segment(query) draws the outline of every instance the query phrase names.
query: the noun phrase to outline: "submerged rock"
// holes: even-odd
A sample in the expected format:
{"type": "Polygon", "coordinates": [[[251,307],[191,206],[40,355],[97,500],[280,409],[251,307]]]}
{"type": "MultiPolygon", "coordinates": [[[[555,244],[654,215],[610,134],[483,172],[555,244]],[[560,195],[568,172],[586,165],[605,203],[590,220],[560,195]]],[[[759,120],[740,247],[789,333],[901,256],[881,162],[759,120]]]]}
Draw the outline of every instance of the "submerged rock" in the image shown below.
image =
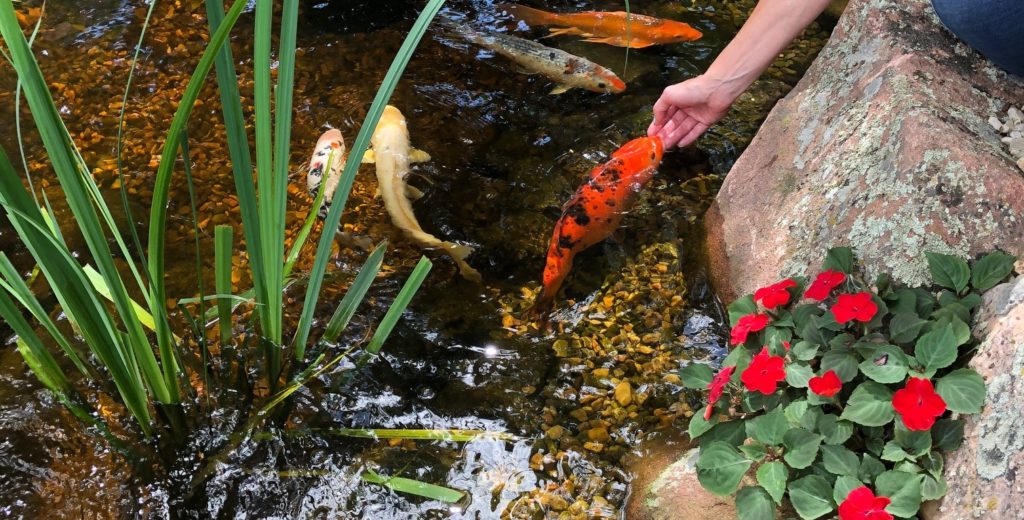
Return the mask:
{"type": "Polygon", "coordinates": [[[851,0],[830,42],[794,90],[774,108],[754,140],[729,173],[706,221],[714,280],[727,298],[776,280],[782,275],[803,274],[814,267],[829,246],[853,245],[871,274],[890,272],[897,281],[915,285],[928,280],[923,250],[969,256],[998,248],[1019,255],[1024,251],[1024,178],[987,119],[1024,99],[1024,84],[993,66],[942,28],[927,0],[851,0]]]}
{"type": "Polygon", "coordinates": [[[983,518],[1024,518],[1024,502],[1020,497],[1020,485],[1015,479],[1024,467],[1024,411],[1021,406],[1024,394],[1024,278],[1019,276],[1015,281],[998,286],[985,295],[984,304],[975,324],[974,334],[984,339],[970,365],[984,377],[987,387],[986,403],[981,414],[967,419],[963,446],[947,458],[945,476],[949,484],[949,492],[942,501],[937,513],[929,516],[936,519],[983,518]]]}
{"type": "Polygon", "coordinates": [[[722,520],[736,517],[737,513],[734,499],[730,496],[722,497],[714,495],[703,488],[697,479],[696,464],[700,450],[696,448],[680,452],[684,444],[677,442],[667,442],[656,440],[641,447],[642,457],[634,461],[632,469],[635,473],[634,490],[626,505],[626,518],[633,520],[722,520]]]}

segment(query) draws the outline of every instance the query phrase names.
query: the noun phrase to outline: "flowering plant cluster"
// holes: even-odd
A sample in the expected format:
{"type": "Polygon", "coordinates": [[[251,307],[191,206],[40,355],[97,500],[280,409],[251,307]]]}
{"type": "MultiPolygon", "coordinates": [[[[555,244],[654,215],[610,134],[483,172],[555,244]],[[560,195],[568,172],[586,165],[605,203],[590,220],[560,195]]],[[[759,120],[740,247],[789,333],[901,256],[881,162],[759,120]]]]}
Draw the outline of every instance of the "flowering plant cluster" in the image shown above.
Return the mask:
{"type": "Polygon", "coordinates": [[[821,273],[809,281],[794,277],[761,289],[729,305],[732,350],[716,375],[707,364],[691,363],[680,374],[686,387],[709,390],[706,407],[690,421],[689,434],[702,445],[697,467],[700,483],[716,495],[735,493],[747,475],[746,484],[735,496],[740,519],[773,519],[780,508],[807,520],[837,513],[840,520],[914,518],[924,500],[940,499],[948,490],[943,475],[944,453],[954,450],[962,443],[965,414],[979,413],[985,400],[985,384],[979,374],[965,366],[977,343],[970,333],[971,316],[981,305],[981,294],[1010,275],[1015,258],[995,251],[970,266],[961,259],[947,255],[926,253],[935,288],[897,288],[883,274],[870,286],[855,273],[853,253],[848,247],[829,250],[821,273]]]}

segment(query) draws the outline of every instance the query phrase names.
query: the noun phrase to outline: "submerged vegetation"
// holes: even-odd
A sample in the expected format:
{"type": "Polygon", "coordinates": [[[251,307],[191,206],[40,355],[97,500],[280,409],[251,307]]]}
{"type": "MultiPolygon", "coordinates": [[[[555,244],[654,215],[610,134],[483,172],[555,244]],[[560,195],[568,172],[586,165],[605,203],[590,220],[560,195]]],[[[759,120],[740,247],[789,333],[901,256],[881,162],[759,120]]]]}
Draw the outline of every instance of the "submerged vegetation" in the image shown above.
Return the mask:
{"type": "MultiPolygon", "coordinates": [[[[336,340],[359,306],[382,263],[385,243],[370,255],[320,338],[311,338],[311,327],[334,236],[362,155],[366,150],[373,130],[408,61],[444,0],[429,1],[395,58],[364,121],[329,211],[308,280],[302,316],[295,331],[282,330],[283,289],[316,215],[311,211],[301,237],[285,255],[285,223],[298,0],[285,1],[281,13],[276,84],[270,78],[272,1],[257,1],[255,21],[255,178],[231,51],[226,42],[246,3],[236,1],[225,14],[221,0],[207,0],[211,38],[183,94],[164,140],[155,179],[145,253],[135,229],[121,230],[59,114],[9,0],[0,0],[0,28],[10,64],[14,67],[60,185],[97,269],[80,264],[64,242],[49,204],[38,206],[39,194],[27,191],[6,154],[0,149],[0,202],[76,333],[62,332],[4,253],[0,252],[0,315],[18,334],[18,349],[39,380],[80,418],[96,426],[117,446],[136,455],[155,435],[158,453],[187,443],[197,413],[218,389],[210,381],[210,351],[205,330],[205,302],[214,301],[220,326],[220,353],[226,353],[232,343],[240,352],[233,370],[259,369],[272,392],[232,434],[215,461],[221,460],[267,418],[283,419],[275,410],[304,383],[351,357],[354,370],[376,356],[432,265],[423,257],[368,342],[335,354],[323,346],[336,340]],[[187,129],[196,100],[215,62],[231,159],[254,286],[249,299],[230,294],[232,239],[231,227],[216,227],[216,294],[206,294],[200,283],[197,316],[191,330],[174,330],[168,310],[164,263],[169,189],[174,176],[183,174],[192,194],[187,129]],[[253,310],[256,335],[232,337],[232,304],[238,299],[253,310]],[[23,314],[25,310],[35,318],[83,378],[70,377],[23,314]],[[134,428],[118,417],[96,411],[97,391],[118,399],[134,420],[134,428]],[[131,293],[142,295],[144,306],[133,301],[131,293]],[[126,231],[137,245],[133,253],[126,231]]],[[[426,486],[417,491],[409,479],[393,480],[369,470],[364,476],[367,481],[452,502],[462,495],[437,486],[426,486]]],[[[210,471],[200,470],[190,485],[194,488],[210,471]]],[[[416,433],[402,432],[395,438],[408,438],[416,433]]],[[[366,434],[387,437],[386,430],[366,434]]]]}

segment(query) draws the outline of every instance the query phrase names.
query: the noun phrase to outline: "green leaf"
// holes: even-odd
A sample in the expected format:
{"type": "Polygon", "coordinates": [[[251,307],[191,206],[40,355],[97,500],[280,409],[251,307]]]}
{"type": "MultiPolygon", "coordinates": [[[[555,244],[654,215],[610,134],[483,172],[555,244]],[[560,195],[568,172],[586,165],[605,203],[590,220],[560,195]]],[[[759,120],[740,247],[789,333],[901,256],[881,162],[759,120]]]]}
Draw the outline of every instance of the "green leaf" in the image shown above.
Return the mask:
{"type": "Polygon", "coordinates": [[[793,363],[786,367],[785,380],[790,386],[796,388],[807,388],[809,379],[814,378],[814,373],[810,366],[800,363],[793,363]]]}
{"type": "Polygon", "coordinates": [[[770,355],[785,356],[786,352],[784,343],[792,341],[792,329],[769,326],[765,330],[765,339],[764,344],[768,347],[770,355]]]}
{"type": "Polygon", "coordinates": [[[832,269],[837,271],[841,271],[846,274],[851,274],[853,270],[854,255],[852,249],[848,247],[836,247],[829,250],[823,263],[822,268],[824,270],[832,269]]]}
{"type": "Polygon", "coordinates": [[[867,381],[858,386],[851,395],[846,407],[842,413],[841,418],[866,426],[882,426],[892,421],[894,417],[894,410],[891,403],[892,393],[888,388],[872,381],[867,381]]]}
{"type": "Polygon", "coordinates": [[[682,380],[684,387],[688,388],[701,390],[706,389],[714,377],[714,373],[708,365],[701,363],[692,362],[680,370],[679,374],[682,380]]]}
{"type": "Polygon", "coordinates": [[[955,318],[966,323],[971,320],[970,310],[965,306],[958,302],[954,302],[942,306],[942,307],[932,313],[932,318],[939,320],[946,318],[955,318]]]}
{"type": "Polygon", "coordinates": [[[916,343],[915,350],[915,357],[927,370],[934,371],[947,367],[955,361],[957,356],[957,342],[951,325],[947,324],[921,336],[916,343]]]}
{"type": "Polygon", "coordinates": [[[796,360],[803,361],[808,361],[816,357],[819,349],[819,345],[806,341],[800,341],[792,346],[790,353],[796,360]]]}
{"type": "Polygon", "coordinates": [[[853,424],[848,421],[840,420],[836,415],[830,414],[825,414],[818,420],[817,427],[818,431],[825,437],[824,440],[825,444],[838,445],[843,444],[852,436],[854,428],[853,424]]]}
{"type": "Polygon", "coordinates": [[[971,285],[976,289],[980,291],[985,291],[996,285],[1010,274],[1013,270],[1013,265],[1017,258],[999,251],[994,251],[976,262],[971,272],[971,285]]]}
{"type": "MultiPolygon", "coordinates": [[[[328,323],[321,340],[331,343],[335,342],[347,326],[359,307],[377,275],[381,267],[386,249],[387,241],[382,241],[370,254],[349,286],[345,294],[328,323]]],[[[297,357],[300,352],[296,352],[297,357]]]]}
{"type": "MultiPolygon", "coordinates": [[[[695,413],[691,418],[688,425],[688,434],[691,440],[699,438],[711,429],[716,424],[705,420],[702,413],[695,413]]],[[[717,421],[713,414],[712,421],[717,421]]]]}
{"type": "Polygon", "coordinates": [[[895,441],[888,441],[885,445],[882,451],[881,458],[883,460],[891,462],[900,462],[907,459],[909,455],[900,444],[895,441]]]}
{"type": "Polygon", "coordinates": [[[755,313],[757,310],[757,306],[753,299],[752,294],[748,294],[736,300],[728,306],[728,313],[731,326],[735,326],[741,317],[755,313]]]}
{"type": "Polygon", "coordinates": [[[711,428],[711,430],[704,434],[702,438],[702,443],[723,442],[733,446],[739,446],[745,441],[746,435],[743,421],[731,421],[717,424],[711,428]]]}
{"type": "Polygon", "coordinates": [[[933,444],[936,448],[945,452],[952,452],[959,448],[962,443],[964,436],[964,426],[965,424],[963,419],[941,419],[936,422],[932,429],[933,444]]]}
{"type": "Polygon", "coordinates": [[[739,446],[739,450],[749,459],[756,462],[762,461],[767,455],[767,448],[762,444],[756,441],[751,441],[753,442],[743,444],[739,446]]]}
{"type": "Polygon", "coordinates": [[[886,509],[889,513],[902,518],[911,518],[917,513],[921,503],[921,476],[899,471],[888,471],[879,475],[875,481],[875,495],[888,497],[892,501],[886,509]]]}
{"type": "Polygon", "coordinates": [[[801,469],[806,468],[812,464],[817,457],[820,445],[824,437],[820,435],[812,433],[802,428],[797,427],[789,430],[784,436],[784,441],[785,451],[783,457],[787,464],[794,469],[801,469]]]}
{"type": "Polygon", "coordinates": [[[908,374],[906,356],[902,350],[892,345],[882,345],[875,349],[869,357],[859,365],[861,372],[874,381],[885,384],[892,384],[902,382],[908,374]]]}
{"type": "Polygon", "coordinates": [[[945,479],[941,475],[937,478],[932,475],[924,475],[921,486],[921,498],[926,501],[929,500],[936,500],[945,496],[948,491],[948,485],[945,479]]]}
{"type": "Polygon", "coordinates": [[[829,370],[834,370],[841,381],[845,383],[852,381],[858,375],[858,365],[859,361],[852,351],[848,349],[837,349],[827,351],[821,359],[820,371],[823,373],[829,370]]]}
{"type": "Polygon", "coordinates": [[[890,339],[895,343],[906,344],[914,341],[927,321],[921,319],[912,309],[911,312],[899,312],[893,315],[889,325],[890,331],[890,339]]]}
{"type": "Polygon", "coordinates": [[[932,439],[930,430],[918,431],[910,431],[899,421],[894,430],[896,442],[905,449],[908,454],[914,457],[918,457],[931,451],[932,445],[932,439]]]}
{"type": "Polygon", "coordinates": [[[902,288],[893,292],[886,300],[890,302],[889,307],[890,311],[894,314],[907,313],[912,313],[916,314],[917,310],[917,295],[912,289],[902,288]]]}
{"type": "Polygon", "coordinates": [[[767,491],[776,504],[781,504],[782,499],[785,492],[789,474],[787,467],[782,462],[774,461],[762,465],[758,469],[756,475],[758,483],[767,491]]]}
{"type": "Polygon", "coordinates": [[[858,472],[858,478],[865,482],[872,482],[875,478],[886,470],[885,465],[876,458],[868,454],[863,454],[861,463],[858,472]]]}
{"type": "Polygon", "coordinates": [[[744,475],[753,463],[746,459],[736,448],[725,442],[713,442],[705,446],[702,446],[696,466],[699,481],[703,487],[712,493],[721,496],[729,495],[735,491],[744,475]]]}
{"type": "Polygon", "coordinates": [[[828,345],[831,340],[836,335],[833,333],[841,327],[835,320],[832,313],[828,312],[822,316],[810,316],[805,326],[801,329],[800,333],[804,340],[820,345],[828,345]]]}
{"type": "Polygon", "coordinates": [[[762,488],[758,486],[746,486],[737,493],[736,500],[736,506],[737,516],[739,520],[773,520],[776,518],[775,507],[769,494],[762,488]]]}
{"type": "Polygon", "coordinates": [[[820,316],[826,311],[816,304],[801,304],[793,309],[791,316],[796,330],[803,330],[812,316],[820,316]]]}
{"type": "Polygon", "coordinates": [[[773,446],[782,444],[784,436],[790,427],[781,407],[758,417],[745,421],[747,436],[751,437],[767,445],[773,446]]]}
{"type": "Polygon", "coordinates": [[[726,357],[722,363],[722,369],[731,366],[735,366],[736,368],[732,379],[734,382],[738,380],[743,370],[748,366],[751,361],[752,357],[748,349],[741,345],[734,348],[726,357]]]}
{"type": "Polygon", "coordinates": [[[952,327],[956,343],[958,347],[967,343],[971,338],[971,334],[969,326],[964,321],[958,317],[949,315],[938,318],[937,320],[931,329],[940,328],[946,325],[950,325],[952,327]]]}
{"type": "Polygon", "coordinates": [[[382,476],[370,469],[360,475],[362,481],[382,485],[395,491],[411,494],[448,503],[457,503],[465,496],[463,492],[449,488],[402,477],[390,477],[382,476]]]}
{"type": "Polygon", "coordinates": [[[860,462],[856,454],[843,446],[835,445],[825,445],[821,447],[823,466],[831,473],[837,475],[856,476],[858,472],[860,462]]]}
{"type": "Polygon", "coordinates": [[[970,270],[965,260],[955,256],[931,252],[925,253],[933,280],[935,284],[954,290],[959,294],[966,288],[970,278],[970,270]]]}
{"type": "Polygon", "coordinates": [[[832,498],[833,491],[827,480],[817,475],[810,475],[789,484],[789,491],[790,501],[802,519],[807,520],[815,519],[831,512],[834,508],[832,498]]]}
{"type": "Polygon", "coordinates": [[[809,406],[807,410],[800,419],[800,427],[812,432],[816,430],[819,423],[824,414],[819,406],[809,406]]]}
{"type": "Polygon", "coordinates": [[[978,293],[971,292],[960,299],[959,303],[969,310],[972,310],[981,305],[983,301],[981,297],[978,293]]]}
{"type": "Polygon", "coordinates": [[[786,406],[784,414],[791,425],[798,426],[801,419],[808,409],[808,404],[806,400],[801,399],[792,402],[786,406]]]}
{"type": "Polygon", "coordinates": [[[908,459],[897,463],[896,464],[893,469],[896,471],[917,475],[921,474],[924,469],[911,459],[908,459]]]}
{"type": "Polygon", "coordinates": [[[835,503],[840,504],[846,499],[850,492],[864,485],[858,478],[846,475],[842,475],[837,478],[834,486],[833,497],[835,503]]]}
{"type": "Polygon", "coordinates": [[[936,305],[936,301],[932,293],[926,289],[921,287],[912,289],[916,297],[916,310],[919,316],[923,318],[930,316],[936,305]]]}
{"type": "Polygon", "coordinates": [[[971,369],[958,369],[937,380],[936,391],[946,403],[948,409],[954,412],[969,414],[979,413],[984,405],[986,394],[985,382],[978,373],[971,369]]]}

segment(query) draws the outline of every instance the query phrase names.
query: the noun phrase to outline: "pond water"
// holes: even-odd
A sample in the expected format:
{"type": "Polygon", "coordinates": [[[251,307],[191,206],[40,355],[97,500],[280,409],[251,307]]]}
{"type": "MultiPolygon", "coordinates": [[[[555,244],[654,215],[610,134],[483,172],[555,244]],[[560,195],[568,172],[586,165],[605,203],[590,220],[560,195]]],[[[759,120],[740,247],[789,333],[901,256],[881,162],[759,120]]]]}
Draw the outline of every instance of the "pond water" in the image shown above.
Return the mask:
{"type": "MultiPolygon", "coordinates": [[[[643,441],[675,438],[693,412],[674,372],[686,359],[718,357],[722,349],[722,313],[701,272],[701,217],[725,174],[776,100],[790,89],[828,35],[814,26],[694,148],[669,154],[617,238],[578,257],[551,330],[519,320],[538,288],[548,240],[560,208],[591,168],[649,124],[651,106],[664,86],[700,73],[736,31],[754,1],[632,1],[635,11],[686,21],[706,34],[696,42],[631,51],[558,38],[543,41],[614,69],[629,85],[620,96],[574,91],[554,97],[545,78],[517,73],[510,63],[436,29],[427,33],[391,101],[406,114],[413,145],[430,153],[433,160],[416,166],[412,182],[426,194],[414,207],[425,230],[475,247],[469,262],[483,274],[484,284],[465,282],[447,258],[429,253],[436,266],[379,357],[343,387],[337,374],[326,374],[298,394],[281,425],[288,430],[349,427],[482,429],[512,433],[515,441],[393,442],[316,435],[286,436],[244,443],[203,486],[188,492],[188,479],[250,410],[251,377],[224,377],[211,384],[214,406],[199,407],[198,432],[167,469],[151,461],[126,459],[62,409],[27,371],[9,340],[0,355],[0,512],[10,517],[153,518],[551,518],[621,517],[630,489],[629,459],[643,461],[643,441]],[[467,498],[454,506],[397,493],[358,480],[361,468],[465,490],[467,498]]],[[[296,232],[308,210],[303,167],[325,125],[339,128],[350,143],[421,1],[304,1],[299,24],[288,229],[296,232]]],[[[117,200],[115,156],[117,117],[131,53],[148,5],[141,0],[49,0],[34,48],[62,115],[110,202],[117,200]]],[[[202,0],[159,1],[128,102],[124,154],[133,221],[142,233],[163,134],[205,42],[205,10],[202,0]]],[[[378,199],[372,167],[363,167],[342,221],[345,229],[317,316],[329,316],[367,253],[362,244],[390,240],[385,267],[338,349],[363,339],[382,315],[423,251],[401,236],[378,199]]],[[[187,128],[198,200],[203,283],[212,288],[213,227],[230,223],[242,237],[217,96],[212,77],[187,128]]],[[[170,293],[178,299],[198,294],[188,189],[177,181],[172,196],[167,263],[170,293]]],[[[46,191],[59,215],[69,215],[24,106],[21,113],[26,161],[36,186],[46,191]]],[[[480,31],[514,29],[489,0],[450,1],[443,16],[462,17],[480,31]]],[[[0,143],[17,163],[13,70],[0,62],[0,143]]],[[[234,35],[244,106],[251,104],[251,12],[244,14],[234,35]]],[[[33,263],[5,222],[0,228],[0,247],[28,272],[33,263]]],[[[582,2],[544,2],[550,10],[622,9],[617,0],[582,2]]],[[[295,323],[304,288],[301,279],[286,292],[286,320],[295,323]]],[[[244,258],[236,258],[236,291],[249,287],[244,258]]],[[[32,23],[39,17],[38,1],[16,5],[32,23]]],[[[69,222],[60,222],[73,248],[84,251],[69,222]]],[[[298,271],[310,266],[312,249],[305,249],[298,271]]],[[[538,37],[543,33],[519,30],[517,36],[538,37]]]]}

